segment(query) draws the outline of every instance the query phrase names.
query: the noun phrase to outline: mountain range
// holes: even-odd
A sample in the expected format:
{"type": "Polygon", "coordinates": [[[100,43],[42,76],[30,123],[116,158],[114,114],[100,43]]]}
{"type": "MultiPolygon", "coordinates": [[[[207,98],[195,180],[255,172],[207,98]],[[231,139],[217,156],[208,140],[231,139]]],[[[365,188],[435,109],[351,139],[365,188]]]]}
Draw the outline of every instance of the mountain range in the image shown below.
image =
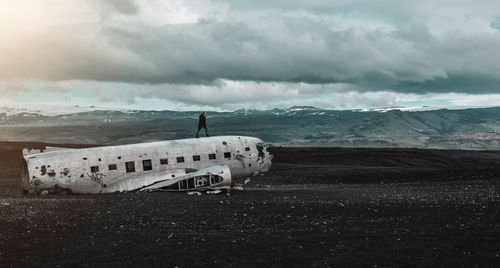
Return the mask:
{"type": "MultiPolygon", "coordinates": [[[[256,110],[242,110],[222,112],[208,112],[209,134],[214,135],[243,135],[259,137],[276,146],[310,146],[323,147],[328,146],[351,147],[405,147],[451,149],[476,149],[487,150],[500,149],[500,107],[452,110],[427,107],[412,108],[396,107],[368,110],[329,110],[306,106],[296,106],[286,109],[256,110]]],[[[61,111],[48,111],[0,107],[0,140],[31,140],[64,143],[120,144],[193,137],[197,129],[198,111],[162,111],[101,109],[97,107],[82,107],[61,111]]]]}

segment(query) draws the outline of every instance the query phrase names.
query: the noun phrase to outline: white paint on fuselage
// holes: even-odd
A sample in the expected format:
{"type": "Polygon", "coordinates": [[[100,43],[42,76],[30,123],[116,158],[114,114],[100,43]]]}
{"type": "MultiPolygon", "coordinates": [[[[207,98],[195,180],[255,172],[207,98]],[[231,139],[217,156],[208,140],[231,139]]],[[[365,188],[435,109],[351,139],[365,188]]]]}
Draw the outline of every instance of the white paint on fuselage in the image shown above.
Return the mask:
{"type": "Polygon", "coordinates": [[[66,149],[25,155],[27,173],[26,171],[23,179],[25,190],[39,190],[56,186],[67,188],[78,193],[99,193],[127,191],[132,191],[161,180],[183,176],[190,172],[204,169],[213,166],[227,165],[233,179],[251,176],[255,174],[267,171],[270,167],[272,158],[266,150],[258,147],[264,145],[263,141],[257,138],[241,136],[220,136],[195,139],[188,139],[113,146],[108,146],[80,149],[66,149]],[[134,162],[135,172],[126,172],[126,162],[134,162]],[[151,160],[152,170],[145,170],[143,161],[151,160]],[[209,154],[215,154],[215,159],[209,159],[209,154]],[[163,165],[160,159],[165,159],[169,162],[163,165]],[[116,170],[110,170],[110,165],[116,165],[116,170]],[[184,162],[177,161],[179,157],[184,157],[184,162]],[[197,162],[195,156],[200,158],[197,162]]]}

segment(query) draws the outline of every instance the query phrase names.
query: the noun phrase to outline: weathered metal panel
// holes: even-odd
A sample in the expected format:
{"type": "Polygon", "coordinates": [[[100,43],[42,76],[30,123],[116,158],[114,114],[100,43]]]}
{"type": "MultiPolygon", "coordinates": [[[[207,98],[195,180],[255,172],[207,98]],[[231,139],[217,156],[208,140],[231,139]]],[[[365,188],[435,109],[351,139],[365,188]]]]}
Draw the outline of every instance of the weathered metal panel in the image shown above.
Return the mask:
{"type": "Polygon", "coordinates": [[[216,137],[155,142],[137,144],[76,149],[58,148],[47,152],[23,150],[28,176],[24,175],[24,189],[33,192],[53,187],[66,188],[74,192],[87,193],[102,193],[128,191],[132,191],[157,182],[184,176],[188,173],[216,166],[227,166],[233,178],[245,177],[267,171],[271,165],[272,156],[266,151],[261,140],[256,138],[239,136],[223,136],[216,137]],[[135,172],[127,172],[125,166],[127,162],[133,162],[135,172]],[[151,160],[151,170],[144,170],[143,165],[145,160],[151,160]],[[177,157],[184,157],[184,162],[178,164],[177,157]],[[167,159],[169,164],[161,164],[160,159],[167,159]],[[217,159],[210,159],[208,154],[215,154],[217,159]],[[112,169],[109,165],[116,165],[116,169],[112,169]]]}

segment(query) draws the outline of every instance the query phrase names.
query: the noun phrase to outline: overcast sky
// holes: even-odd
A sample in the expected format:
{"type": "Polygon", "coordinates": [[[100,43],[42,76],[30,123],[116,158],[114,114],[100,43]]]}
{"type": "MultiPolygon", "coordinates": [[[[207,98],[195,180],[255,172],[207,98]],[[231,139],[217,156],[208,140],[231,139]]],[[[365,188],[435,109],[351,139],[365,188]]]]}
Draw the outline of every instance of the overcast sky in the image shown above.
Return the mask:
{"type": "Polygon", "coordinates": [[[89,105],[146,109],[204,109],[227,110],[246,108],[260,109],[306,105],[335,109],[370,108],[388,106],[419,106],[424,105],[444,107],[483,106],[500,105],[500,0],[428,0],[412,1],[390,0],[268,0],[264,1],[194,0],[15,0],[0,0],[0,105],[14,106],[21,103],[46,104],[89,105]]]}

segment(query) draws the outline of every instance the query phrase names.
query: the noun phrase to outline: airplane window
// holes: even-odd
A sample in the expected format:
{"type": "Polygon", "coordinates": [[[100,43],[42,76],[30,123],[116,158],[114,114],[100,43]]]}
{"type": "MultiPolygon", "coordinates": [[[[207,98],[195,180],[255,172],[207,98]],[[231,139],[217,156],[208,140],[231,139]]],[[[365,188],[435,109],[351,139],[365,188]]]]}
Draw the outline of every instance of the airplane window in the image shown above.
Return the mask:
{"type": "Polygon", "coordinates": [[[229,152],[225,152],[224,154],[224,158],[231,158],[231,153],[229,152]]]}
{"type": "Polygon", "coordinates": [[[184,157],[177,157],[177,163],[183,163],[184,161],[184,157]]]}
{"type": "Polygon", "coordinates": [[[87,158],[83,158],[83,160],[87,160],[87,158]]]}
{"type": "Polygon", "coordinates": [[[91,172],[94,173],[99,172],[99,167],[97,166],[91,166],[91,172]]]}
{"type": "Polygon", "coordinates": [[[250,147],[246,147],[245,150],[246,151],[250,151],[250,147]]]}
{"type": "Polygon", "coordinates": [[[107,167],[109,167],[109,170],[116,170],[117,169],[117,165],[115,164],[111,164],[107,167]]]}
{"type": "Polygon", "coordinates": [[[161,165],[165,165],[168,164],[168,159],[166,158],[162,158],[161,160],[160,158],[160,163],[161,165]]]}
{"type": "Polygon", "coordinates": [[[132,161],[124,163],[126,164],[126,172],[128,173],[135,172],[135,163],[132,161]]]}
{"type": "Polygon", "coordinates": [[[216,154],[209,154],[209,160],[215,160],[216,158],[216,154]]]}
{"type": "Polygon", "coordinates": [[[146,171],[152,170],[152,161],[150,160],[144,160],[142,161],[143,163],[143,170],[146,171]]]}
{"type": "Polygon", "coordinates": [[[200,155],[193,155],[193,161],[200,161],[201,160],[200,155]]]}
{"type": "Polygon", "coordinates": [[[118,159],[121,159],[121,156],[118,156],[118,159]]]}

